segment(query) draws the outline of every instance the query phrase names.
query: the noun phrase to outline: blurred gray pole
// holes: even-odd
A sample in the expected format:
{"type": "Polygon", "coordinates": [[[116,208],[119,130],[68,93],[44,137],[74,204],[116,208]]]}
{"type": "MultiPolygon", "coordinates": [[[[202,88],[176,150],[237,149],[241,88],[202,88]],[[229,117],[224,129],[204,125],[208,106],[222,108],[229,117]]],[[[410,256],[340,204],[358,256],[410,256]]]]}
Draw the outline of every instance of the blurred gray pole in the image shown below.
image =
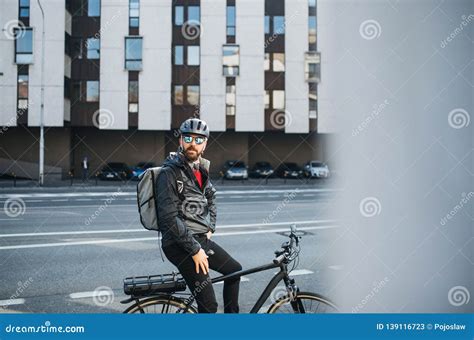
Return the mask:
{"type": "Polygon", "coordinates": [[[44,12],[40,0],[37,0],[39,6],[41,11],[42,19],[42,38],[41,61],[41,95],[40,118],[40,129],[39,160],[39,185],[43,187],[44,181],[44,72],[45,38],[45,23],[44,12]]]}

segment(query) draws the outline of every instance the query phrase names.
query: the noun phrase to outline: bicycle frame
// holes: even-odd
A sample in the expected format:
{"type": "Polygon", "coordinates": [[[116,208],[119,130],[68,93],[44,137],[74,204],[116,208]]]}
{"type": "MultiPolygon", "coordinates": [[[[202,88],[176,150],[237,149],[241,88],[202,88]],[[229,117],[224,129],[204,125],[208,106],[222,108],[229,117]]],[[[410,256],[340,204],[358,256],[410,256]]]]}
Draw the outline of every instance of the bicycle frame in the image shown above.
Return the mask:
{"type": "Polygon", "coordinates": [[[233,279],[242,277],[244,275],[251,274],[268,270],[279,267],[280,271],[274,275],[264,290],[251,310],[250,313],[257,313],[269,296],[278,283],[283,280],[287,286],[290,284],[290,281],[287,270],[287,263],[276,264],[272,263],[262,266],[256,267],[246,270],[239,271],[231,274],[221,276],[211,279],[211,283],[217,283],[229,279],[233,279]]]}

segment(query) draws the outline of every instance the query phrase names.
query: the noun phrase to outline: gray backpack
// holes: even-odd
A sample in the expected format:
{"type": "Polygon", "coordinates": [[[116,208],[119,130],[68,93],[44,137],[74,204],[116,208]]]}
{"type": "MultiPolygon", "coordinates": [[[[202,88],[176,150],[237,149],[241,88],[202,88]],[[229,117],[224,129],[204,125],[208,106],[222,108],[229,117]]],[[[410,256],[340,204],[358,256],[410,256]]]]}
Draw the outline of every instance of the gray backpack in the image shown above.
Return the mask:
{"type": "MultiPolygon", "coordinates": [[[[154,231],[159,231],[159,225],[156,207],[156,180],[163,167],[152,167],[154,168],[149,168],[139,176],[139,181],[137,185],[137,197],[138,209],[140,217],[140,221],[144,228],[154,231]]],[[[171,167],[175,171],[177,182],[181,182],[181,187],[183,182],[181,175],[181,170],[171,167]]],[[[181,195],[180,198],[182,200],[181,195]]]]}

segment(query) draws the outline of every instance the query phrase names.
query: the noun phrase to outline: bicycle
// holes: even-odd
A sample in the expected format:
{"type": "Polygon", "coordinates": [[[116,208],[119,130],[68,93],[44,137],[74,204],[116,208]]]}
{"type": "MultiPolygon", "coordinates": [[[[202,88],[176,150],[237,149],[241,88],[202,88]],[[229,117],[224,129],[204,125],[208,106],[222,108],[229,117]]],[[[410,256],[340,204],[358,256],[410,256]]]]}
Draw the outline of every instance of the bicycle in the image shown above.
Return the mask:
{"type": "MultiPolygon", "coordinates": [[[[232,278],[239,278],[243,276],[276,268],[280,268],[279,272],[274,275],[249,313],[257,313],[280,282],[284,282],[286,290],[283,296],[277,298],[265,313],[333,313],[338,312],[337,306],[329,299],[319,294],[308,292],[301,292],[297,286],[294,279],[290,277],[291,271],[297,267],[299,258],[301,236],[298,236],[296,226],[292,225],[289,236],[290,240],[282,244],[281,249],[275,251],[276,258],[269,264],[221,276],[211,279],[211,283],[217,283],[232,278]],[[288,270],[288,266],[293,263],[292,269],[288,270]]],[[[131,297],[120,303],[127,304],[134,301],[135,302],[122,313],[197,313],[197,308],[193,305],[194,297],[191,293],[180,293],[186,290],[186,283],[179,273],[174,272],[169,274],[149,276],[129,277],[124,280],[124,292],[131,297]]]]}

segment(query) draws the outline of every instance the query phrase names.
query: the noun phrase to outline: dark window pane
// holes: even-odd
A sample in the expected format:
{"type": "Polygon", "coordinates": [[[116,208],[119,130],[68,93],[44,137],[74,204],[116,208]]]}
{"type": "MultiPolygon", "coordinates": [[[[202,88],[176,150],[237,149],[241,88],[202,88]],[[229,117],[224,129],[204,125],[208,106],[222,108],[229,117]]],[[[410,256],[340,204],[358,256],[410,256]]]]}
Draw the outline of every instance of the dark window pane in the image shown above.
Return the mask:
{"type": "Polygon", "coordinates": [[[138,90],[138,81],[129,81],[129,96],[128,101],[131,103],[138,103],[138,96],[139,98],[138,90]]]}
{"type": "Polygon", "coordinates": [[[129,70],[141,70],[142,64],[142,38],[125,38],[125,68],[129,70]]]}
{"type": "Polygon", "coordinates": [[[276,34],[284,34],[285,30],[284,22],[284,17],[282,16],[276,16],[273,18],[273,22],[274,26],[273,29],[274,29],[273,33],[276,34]]]}
{"type": "Polygon", "coordinates": [[[189,6],[188,9],[188,21],[199,22],[200,22],[200,7],[198,6],[189,6]]]}
{"type": "Polygon", "coordinates": [[[188,46],[187,51],[187,65],[195,66],[200,64],[199,46],[188,46]]]}
{"type": "Polygon", "coordinates": [[[233,6],[228,6],[227,9],[227,26],[235,26],[235,7],[233,6]]]}
{"type": "Polygon", "coordinates": [[[28,98],[28,80],[29,76],[27,75],[19,75],[18,78],[18,98],[28,98]]]}
{"type": "Polygon", "coordinates": [[[193,105],[198,105],[199,103],[199,86],[192,85],[194,86],[187,86],[187,100],[188,104],[193,105]]]}
{"type": "Polygon", "coordinates": [[[89,102],[98,102],[99,100],[99,81],[87,81],[86,96],[86,101],[89,102]]]}
{"type": "Polygon", "coordinates": [[[174,86],[174,104],[177,105],[182,105],[183,103],[183,86],[179,85],[175,85],[177,86],[174,86]]]}
{"type": "Polygon", "coordinates": [[[100,15],[100,0],[88,0],[88,16],[93,17],[101,16],[100,15]]]}
{"type": "Polygon", "coordinates": [[[269,16],[265,16],[264,28],[265,34],[270,34],[270,18],[269,16]]]}
{"type": "Polygon", "coordinates": [[[175,19],[174,21],[175,25],[182,25],[184,21],[184,10],[183,6],[175,6],[175,19]]]}
{"type": "Polygon", "coordinates": [[[174,53],[174,64],[177,65],[183,65],[183,46],[175,46],[174,53]]]}
{"type": "Polygon", "coordinates": [[[139,27],[139,18],[130,18],[130,27],[135,27],[133,28],[139,27]]]}
{"type": "Polygon", "coordinates": [[[29,8],[21,8],[20,11],[20,17],[25,18],[29,17],[29,8]]]}
{"type": "Polygon", "coordinates": [[[22,28],[24,29],[15,29],[16,45],[16,49],[17,53],[32,53],[32,43],[33,31],[30,29],[26,29],[22,28]]]}
{"type": "Polygon", "coordinates": [[[87,40],[87,58],[90,59],[99,59],[100,57],[100,39],[90,38],[88,39],[87,40]]]}
{"type": "Polygon", "coordinates": [[[30,1],[28,0],[20,0],[20,7],[26,7],[30,5],[30,1]]]}

